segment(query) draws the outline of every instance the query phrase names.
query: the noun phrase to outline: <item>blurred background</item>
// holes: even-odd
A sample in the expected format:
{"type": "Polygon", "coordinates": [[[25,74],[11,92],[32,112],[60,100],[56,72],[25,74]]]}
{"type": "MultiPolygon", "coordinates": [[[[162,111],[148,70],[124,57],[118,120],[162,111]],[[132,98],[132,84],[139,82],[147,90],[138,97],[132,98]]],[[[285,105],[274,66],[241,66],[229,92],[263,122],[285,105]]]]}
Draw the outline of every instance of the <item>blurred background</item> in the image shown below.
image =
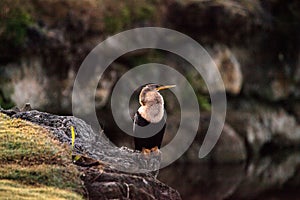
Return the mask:
{"type": "MultiPolygon", "coordinates": [[[[126,146],[132,148],[132,139],[120,130],[115,123],[111,113],[110,102],[111,92],[116,82],[124,73],[138,65],[155,62],[170,66],[182,73],[190,82],[196,92],[201,111],[200,128],[192,145],[184,155],[174,163],[160,171],[158,179],[179,191],[183,199],[300,199],[300,173],[300,39],[300,2],[296,0],[239,0],[142,0],[138,1],[130,0],[119,1],[105,0],[1,0],[0,5],[0,106],[6,109],[15,106],[21,107],[30,101],[32,108],[61,115],[72,115],[71,97],[73,84],[77,71],[85,57],[97,44],[112,35],[135,27],[156,26],[173,29],[188,35],[198,42],[208,51],[220,70],[226,89],[228,103],[226,121],[221,137],[212,152],[202,160],[198,159],[198,152],[209,123],[211,110],[209,95],[203,80],[194,68],[183,59],[169,52],[148,49],[131,52],[120,57],[106,70],[98,85],[95,98],[98,117],[107,137],[118,146],[126,146]]],[[[168,116],[168,127],[164,142],[165,145],[172,139],[179,125],[180,109],[174,95],[169,91],[164,91],[168,116]]]]}

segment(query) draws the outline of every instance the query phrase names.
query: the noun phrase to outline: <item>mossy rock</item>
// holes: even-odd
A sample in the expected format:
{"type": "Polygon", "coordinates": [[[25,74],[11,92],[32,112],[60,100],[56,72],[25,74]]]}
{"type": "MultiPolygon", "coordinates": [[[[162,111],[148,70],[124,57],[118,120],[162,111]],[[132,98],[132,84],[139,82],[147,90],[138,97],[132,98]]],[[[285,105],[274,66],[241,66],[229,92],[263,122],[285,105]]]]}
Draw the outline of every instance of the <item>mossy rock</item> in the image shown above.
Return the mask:
{"type": "MultiPolygon", "coordinates": [[[[50,199],[78,199],[82,198],[97,199],[181,199],[179,193],[175,190],[157,180],[147,169],[157,169],[160,156],[151,156],[141,159],[141,154],[124,147],[120,148],[111,145],[103,134],[96,134],[91,127],[82,120],[72,116],[60,116],[35,110],[25,111],[25,108],[18,111],[18,109],[4,110],[0,111],[0,151],[6,150],[8,152],[1,154],[0,165],[0,192],[1,198],[4,194],[5,199],[12,199],[16,188],[25,188],[25,191],[18,191],[21,196],[24,195],[23,199],[33,199],[25,196],[34,187],[32,192],[39,191],[44,194],[52,191],[56,193],[50,199]],[[63,197],[58,196],[56,191],[64,193],[64,191],[73,196],[63,197]],[[14,186],[9,188],[12,194],[5,192],[9,184],[14,186]],[[70,127],[74,127],[75,138],[73,141],[73,135],[70,127]],[[140,166],[140,170],[136,169],[140,166]],[[70,145],[72,149],[68,148],[70,145]]],[[[40,196],[35,199],[47,199],[43,196],[40,196]]]]}
{"type": "Polygon", "coordinates": [[[37,199],[47,199],[47,197],[57,197],[57,199],[82,199],[83,189],[82,182],[80,178],[80,174],[75,165],[72,164],[71,151],[68,147],[63,145],[53,138],[52,133],[42,127],[20,119],[12,119],[4,114],[0,113],[0,196],[6,199],[15,198],[15,195],[24,198],[29,198],[34,197],[37,199]]]}

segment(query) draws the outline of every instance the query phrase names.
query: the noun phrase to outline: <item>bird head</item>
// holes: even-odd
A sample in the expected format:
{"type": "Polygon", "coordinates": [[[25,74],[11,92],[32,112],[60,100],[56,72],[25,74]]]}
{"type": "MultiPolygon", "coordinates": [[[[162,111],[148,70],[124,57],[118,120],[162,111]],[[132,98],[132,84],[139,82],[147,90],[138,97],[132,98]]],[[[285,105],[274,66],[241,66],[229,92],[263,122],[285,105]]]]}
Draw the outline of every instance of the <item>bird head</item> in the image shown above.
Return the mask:
{"type": "Polygon", "coordinates": [[[158,104],[162,104],[163,106],[163,99],[161,95],[160,96],[159,91],[174,87],[177,85],[169,85],[151,84],[146,84],[142,89],[139,96],[139,101],[142,106],[149,105],[158,104]]]}

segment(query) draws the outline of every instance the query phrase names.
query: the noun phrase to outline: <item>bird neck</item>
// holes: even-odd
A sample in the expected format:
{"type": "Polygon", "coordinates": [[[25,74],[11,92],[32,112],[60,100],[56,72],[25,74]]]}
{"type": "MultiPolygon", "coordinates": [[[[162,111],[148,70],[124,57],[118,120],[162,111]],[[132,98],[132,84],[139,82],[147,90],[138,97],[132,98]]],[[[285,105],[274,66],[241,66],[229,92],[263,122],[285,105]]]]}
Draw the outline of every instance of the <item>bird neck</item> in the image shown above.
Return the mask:
{"type": "Polygon", "coordinates": [[[151,123],[158,123],[163,118],[164,114],[164,106],[163,101],[162,103],[156,104],[145,105],[141,106],[138,110],[139,114],[146,120],[151,123]]]}

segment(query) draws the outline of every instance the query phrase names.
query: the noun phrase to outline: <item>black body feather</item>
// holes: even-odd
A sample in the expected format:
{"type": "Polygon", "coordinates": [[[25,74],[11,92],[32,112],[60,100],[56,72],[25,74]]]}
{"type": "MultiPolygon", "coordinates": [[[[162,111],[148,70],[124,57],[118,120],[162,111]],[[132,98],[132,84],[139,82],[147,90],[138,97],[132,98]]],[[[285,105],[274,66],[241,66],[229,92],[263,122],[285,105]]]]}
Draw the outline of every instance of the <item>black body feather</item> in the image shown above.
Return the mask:
{"type": "Polygon", "coordinates": [[[135,136],[142,135],[152,135],[152,136],[146,138],[134,137],[135,149],[138,150],[142,151],[143,148],[150,149],[156,146],[160,149],[163,138],[166,126],[166,121],[164,116],[159,123],[151,123],[149,122],[145,119],[137,112],[134,117],[134,121],[133,132],[135,136]],[[157,133],[153,135],[153,130],[157,133]],[[142,127],[146,127],[146,129],[144,128],[142,127]]]}

